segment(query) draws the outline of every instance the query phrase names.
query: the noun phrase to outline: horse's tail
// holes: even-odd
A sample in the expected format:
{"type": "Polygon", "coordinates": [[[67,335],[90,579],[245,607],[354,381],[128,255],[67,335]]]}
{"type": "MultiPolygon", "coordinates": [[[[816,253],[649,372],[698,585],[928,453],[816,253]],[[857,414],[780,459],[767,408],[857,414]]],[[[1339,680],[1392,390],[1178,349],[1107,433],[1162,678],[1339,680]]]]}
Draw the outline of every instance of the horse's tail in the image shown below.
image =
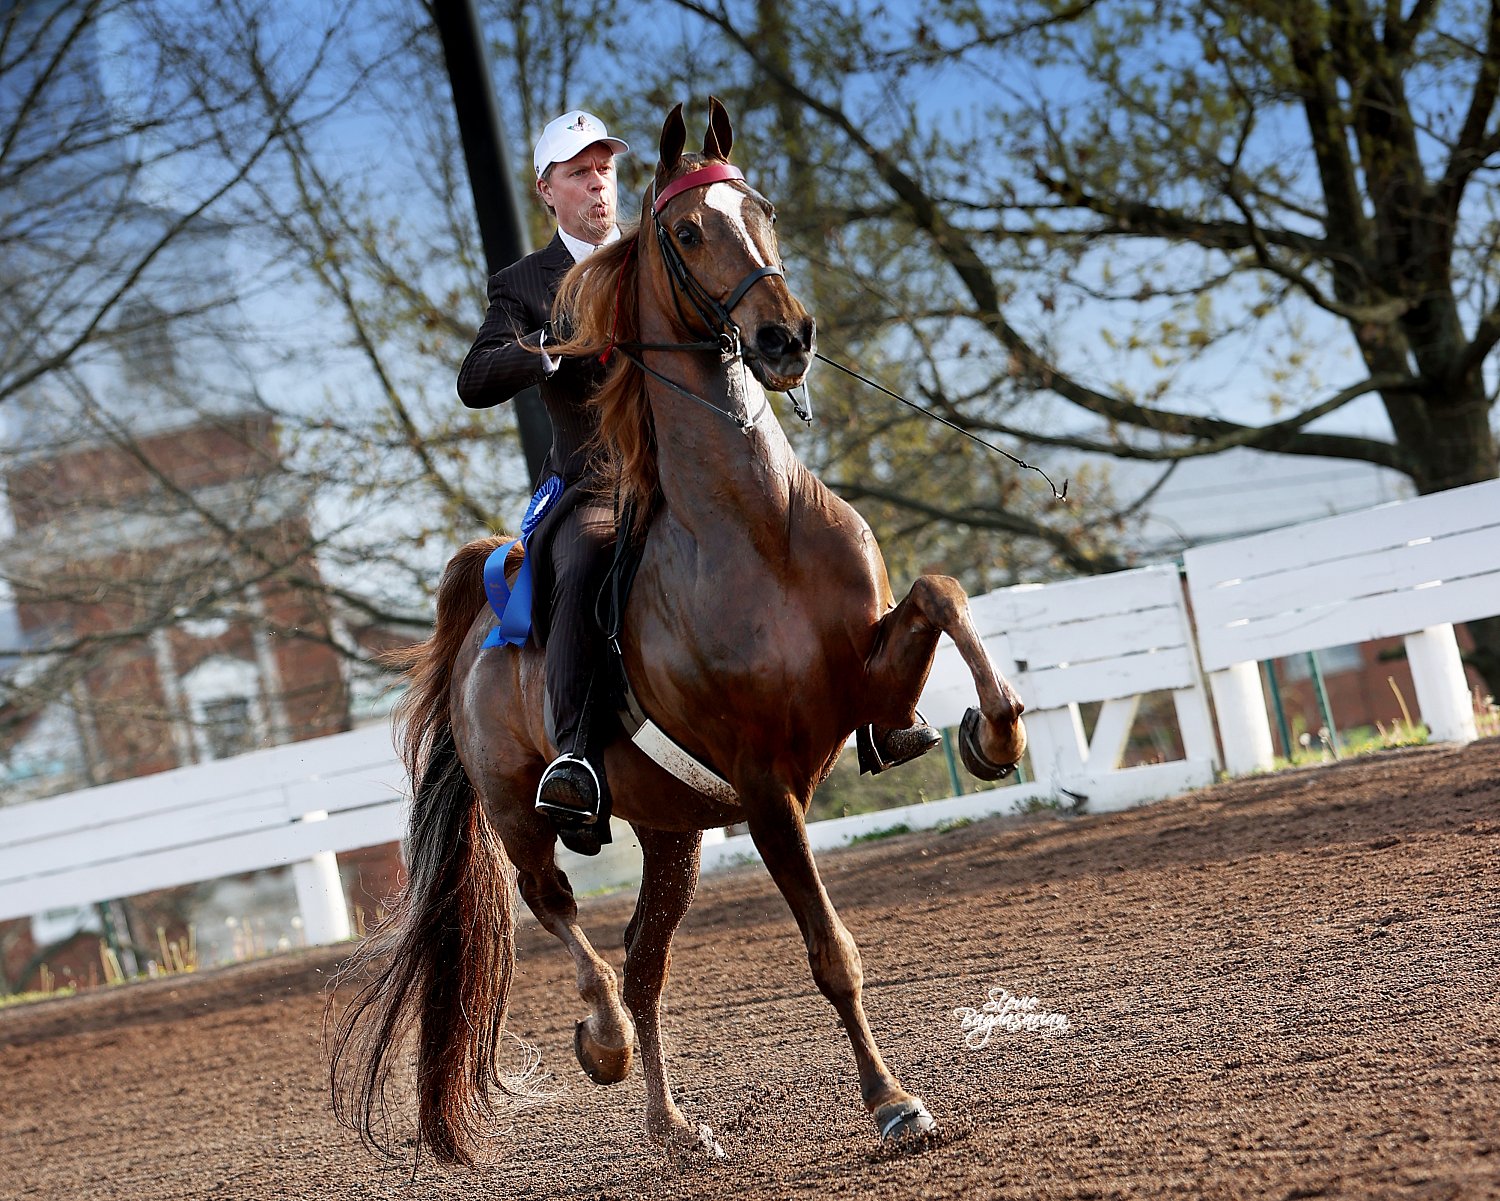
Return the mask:
{"type": "Polygon", "coordinates": [[[408,668],[409,688],[398,709],[403,761],[415,784],[405,851],[407,883],[392,909],[340,975],[356,975],[364,982],[338,1022],[331,1040],[331,1088],[336,1116],[376,1150],[392,1156],[386,1089],[406,1034],[415,1029],[417,1040],[418,1137],[442,1163],[469,1163],[494,1116],[493,1089],[507,1091],[499,1061],[514,960],[512,893],[513,873],[457,753],[448,710],[454,659],[485,601],[481,578],[484,560],[501,539],[485,539],[463,548],[450,563],[438,588],[436,625],[432,638],[395,656],[408,668]]]}

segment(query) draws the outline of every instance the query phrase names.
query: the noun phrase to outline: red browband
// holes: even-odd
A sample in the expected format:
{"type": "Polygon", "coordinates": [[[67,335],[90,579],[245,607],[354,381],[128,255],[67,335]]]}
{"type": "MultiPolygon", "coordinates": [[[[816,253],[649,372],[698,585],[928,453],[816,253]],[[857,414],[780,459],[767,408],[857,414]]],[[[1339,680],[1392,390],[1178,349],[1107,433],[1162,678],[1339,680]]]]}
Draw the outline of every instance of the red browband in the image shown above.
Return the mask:
{"type": "Polygon", "coordinates": [[[656,196],[653,203],[653,212],[659,214],[663,206],[672,198],[685,191],[723,181],[743,181],[744,177],[739,169],[726,163],[712,163],[706,166],[690,172],[671,183],[656,196]]]}

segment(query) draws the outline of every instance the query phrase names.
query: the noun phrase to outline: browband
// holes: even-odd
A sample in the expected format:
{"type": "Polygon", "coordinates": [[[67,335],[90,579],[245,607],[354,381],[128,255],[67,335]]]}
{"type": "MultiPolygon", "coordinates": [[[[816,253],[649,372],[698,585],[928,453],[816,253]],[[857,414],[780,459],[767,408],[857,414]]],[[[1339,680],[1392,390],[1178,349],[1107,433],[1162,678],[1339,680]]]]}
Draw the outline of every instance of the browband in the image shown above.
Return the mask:
{"type": "Polygon", "coordinates": [[[670,184],[656,196],[653,202],[653,213],[659,214],[662,208],[669,200],[685,191],[723,181],[744,181],[744,176],[739,169],[727,163],[712,163],[684,175],[670,184]]]}

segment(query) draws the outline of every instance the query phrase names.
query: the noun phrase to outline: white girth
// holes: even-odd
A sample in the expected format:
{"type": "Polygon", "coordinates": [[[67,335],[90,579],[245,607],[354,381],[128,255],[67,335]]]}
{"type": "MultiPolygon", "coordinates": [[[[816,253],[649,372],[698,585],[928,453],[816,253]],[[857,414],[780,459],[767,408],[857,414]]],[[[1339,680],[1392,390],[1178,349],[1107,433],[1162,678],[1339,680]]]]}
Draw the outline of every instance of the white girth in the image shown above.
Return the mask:
{"type": "Polygon", "coordinates": [[[646,715],[627,679],[625,683],[624,702],[619,715],[627,735],[635,746],[670,774],[703,795],[725,804],[736,804],[737,794],[730,784],[674,741],[646,715]]]}

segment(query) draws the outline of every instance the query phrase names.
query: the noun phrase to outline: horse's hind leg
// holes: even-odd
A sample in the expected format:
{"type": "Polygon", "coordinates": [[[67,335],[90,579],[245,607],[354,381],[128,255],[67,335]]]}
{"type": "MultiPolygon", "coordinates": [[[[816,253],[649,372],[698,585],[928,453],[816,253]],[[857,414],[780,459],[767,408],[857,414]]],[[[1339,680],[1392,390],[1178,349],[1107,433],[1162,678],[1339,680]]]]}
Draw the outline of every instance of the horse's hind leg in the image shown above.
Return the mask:
{"type": "Polygon", "coordinates": [[[641,887],[636,908],[626,931],[625,1000],[636,1020],[646,1087],[646,1120],[648,1135],[659,1143],[682,1148],[702,1141],[674,1102],[668,1077],[660,1027],[660,1001],[669,970],[671,941],[693,898],[698,880],[702,832],[678,833],[636,827],[644,857],[641,887]]]}
{"type": "Polygon", "coordinates": [[[635,1033],[633,1023],[622,1007],[616,975],[611,967],[597,954],[578,923],[576,902],[565,874],[556,864],[554,855],[555,831],[548,820],[528,811],[524,813],[507,813],[501,828],[502,841],[516,868],[521,895],[540,923],[566,946],[576,965],[578,991],[589,1008],[589,1016],[577,1024],[575,1031],[575,1052],[586,1074],[596,1083],[609,1084],[624,1080],[631,1066],[635,1033]]]}
{"type": "Polygon", "coordinates": [[[872,694],[890,707],[880,721],[892,725],[909,724],[914,718],[917,699],[926,680],[940,634],[950,635],[974,678],[980,704],[977,712],[971,709],[964,719],[959,745],[967,768],[981,779],[995,779],[1008,773],[1023,755],[1026,741],[1021,716],[1025,708],[1007,680],[994,668],[970,617],[967,596],[957,581],[945,576],[925,575],[916,579],[906,597],[880,623],[878,649],[867,668],[867,681],[872,694]]]}
{"type": "Polygon", "coordinates": [[[806,835],[801,809],[790,794],[783,793],[746,801],[751,836],[775,882],[786,899],[803,936],[815,982],[836,1009],[852,1045],[858,1072],[862,1100],[873,1116],[881,1138],[899,1138],[933,1129],[934,1123],[920,1099],[907,1092],[884,1064],[862,1007],[862,962],[857,946],[835,910],[821,882],[806,835]]]}

